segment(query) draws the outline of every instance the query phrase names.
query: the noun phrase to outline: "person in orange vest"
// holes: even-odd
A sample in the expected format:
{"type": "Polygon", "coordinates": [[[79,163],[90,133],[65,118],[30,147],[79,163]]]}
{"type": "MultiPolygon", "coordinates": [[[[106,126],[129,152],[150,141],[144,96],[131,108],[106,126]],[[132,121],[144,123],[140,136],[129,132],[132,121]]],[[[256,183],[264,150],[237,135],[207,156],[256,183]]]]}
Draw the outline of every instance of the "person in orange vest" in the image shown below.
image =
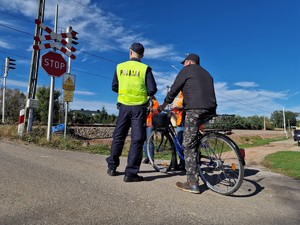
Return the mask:
{"type": "Polygon", "coordinates": [[[153,142],[150,142],[150,156],[147,155],[147,142],[148,138],[153,130],[152,119],[153,121],[153,115],[157,113],[158,113],[158,108],[159,104],[155,96],[152,96],[150,107],[151,107],[146,119],[146,140],[144,143],[143,149],[144,151],[144,156],[145,158],[143,162],[145,164],[149,164],[149,156],[153,159],[154,155],[154,147],[153,142]]]}
{"type": "MultiPolygon", "coordinates": [[[[184,126],[184,122],[183,99],[183,95],[181,90],[178,95],[174,100],[171,106],[171,109],[174,114],[175,114],[176,120],[176,131],[179,143],[182,145],[183,139],[184,126]]],[[[178,165],[177,164],[175,169],[181,170],[185,170],[185,161],[180,158],[179,157],[180,161],[178,165]]]]}

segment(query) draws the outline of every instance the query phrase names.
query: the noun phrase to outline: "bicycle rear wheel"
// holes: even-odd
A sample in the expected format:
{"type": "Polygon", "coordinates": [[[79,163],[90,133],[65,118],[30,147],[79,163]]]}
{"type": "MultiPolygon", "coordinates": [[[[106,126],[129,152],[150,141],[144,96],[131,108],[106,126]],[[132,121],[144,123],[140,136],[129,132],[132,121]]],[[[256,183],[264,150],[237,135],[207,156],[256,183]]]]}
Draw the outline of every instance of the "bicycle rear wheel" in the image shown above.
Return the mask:
{"type": "Polygon", "coordinates": [[[154,157],[149,157],[149,158],[151,164],[156,171],[161,172],[167,172],[172,168],[172,164],[174,161],[174,157],[176,157],[175,152],[174,144],[172,139],[165,129],[156,129],[151,132],[151,133],[147,141],[147,152],[148,156],[152,155],[151,154],[151,149],[153,146],[154,152],[154,157]]]}
{"type": "Polygon", "coordinates": [[[202,180],[207,186],[207,187],[213,191],[223,195],[230,195],[237,191],[241,185],[243,181],[244,177],[244,160],[237,145],[228,137],[222,134],[218,133],[210,133],[203,136],[200,144],[198,148],[199,157],[198,158],[198,162],[199,174],[202,180]]]}

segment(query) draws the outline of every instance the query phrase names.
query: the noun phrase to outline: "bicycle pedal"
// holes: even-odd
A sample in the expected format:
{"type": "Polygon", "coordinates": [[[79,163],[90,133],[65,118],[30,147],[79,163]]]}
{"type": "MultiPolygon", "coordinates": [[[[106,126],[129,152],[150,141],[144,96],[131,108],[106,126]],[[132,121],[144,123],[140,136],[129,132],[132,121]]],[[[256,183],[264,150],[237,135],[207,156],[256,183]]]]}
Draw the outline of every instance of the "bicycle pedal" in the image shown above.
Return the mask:
{"type": "Polygon", "coordinates": [[[167,168],[162,168],[158,171],[162,173],[167,173],[167,168]]]}

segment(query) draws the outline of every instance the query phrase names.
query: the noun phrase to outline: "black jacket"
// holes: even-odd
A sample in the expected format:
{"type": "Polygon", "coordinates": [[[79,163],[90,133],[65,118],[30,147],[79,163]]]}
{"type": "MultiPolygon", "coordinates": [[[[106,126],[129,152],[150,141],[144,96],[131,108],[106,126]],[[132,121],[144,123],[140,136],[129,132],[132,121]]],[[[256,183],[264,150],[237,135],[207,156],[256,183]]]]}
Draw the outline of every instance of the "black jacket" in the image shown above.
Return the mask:
{"type": "Polygon", "coordinates": [[[181,90],[183,91],[183,105],[184,109],[203,109],[211,111],[212,110],[216,111],[217,104],[215,95],[214,84],[212,76],[202,67],[196,64],[192,64],[187,66],[186,66],[180,71],[175,80],[173,84],[164,101],[170,104],[181,90]]]}

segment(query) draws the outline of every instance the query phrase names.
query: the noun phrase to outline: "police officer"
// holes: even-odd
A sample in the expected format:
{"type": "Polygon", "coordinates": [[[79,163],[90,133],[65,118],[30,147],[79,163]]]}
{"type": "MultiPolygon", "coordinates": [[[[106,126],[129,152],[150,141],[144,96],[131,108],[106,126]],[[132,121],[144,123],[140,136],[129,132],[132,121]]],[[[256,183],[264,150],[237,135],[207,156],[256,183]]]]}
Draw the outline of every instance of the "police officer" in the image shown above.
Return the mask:
{"type": "Polygon", "coordinates": [[[113,134],[113,138],[110,155],[106,160],[108,164],[108,168],[107,173],[111,176],[115,176],[119,173],[116,170],[120,163],[120,159],[126,137],[131,126],[131,143],[128,155],[125,171],[124,182],[134,182],[143,181],[143,177],[138,175],[143,155],[143,146],[146,136],[146,125],[145,127],[148,100],[147,96],[153,96],[157,91],[157,86],[151,68],[147,65],[140,62],[144,54],[144,48],[142,44],[138,43],[133,43],[130,48],[130,60],[117,65],[112,84],[112,90],[118,93],[118,99],[119,113],[115,129],[113,134]]]}

